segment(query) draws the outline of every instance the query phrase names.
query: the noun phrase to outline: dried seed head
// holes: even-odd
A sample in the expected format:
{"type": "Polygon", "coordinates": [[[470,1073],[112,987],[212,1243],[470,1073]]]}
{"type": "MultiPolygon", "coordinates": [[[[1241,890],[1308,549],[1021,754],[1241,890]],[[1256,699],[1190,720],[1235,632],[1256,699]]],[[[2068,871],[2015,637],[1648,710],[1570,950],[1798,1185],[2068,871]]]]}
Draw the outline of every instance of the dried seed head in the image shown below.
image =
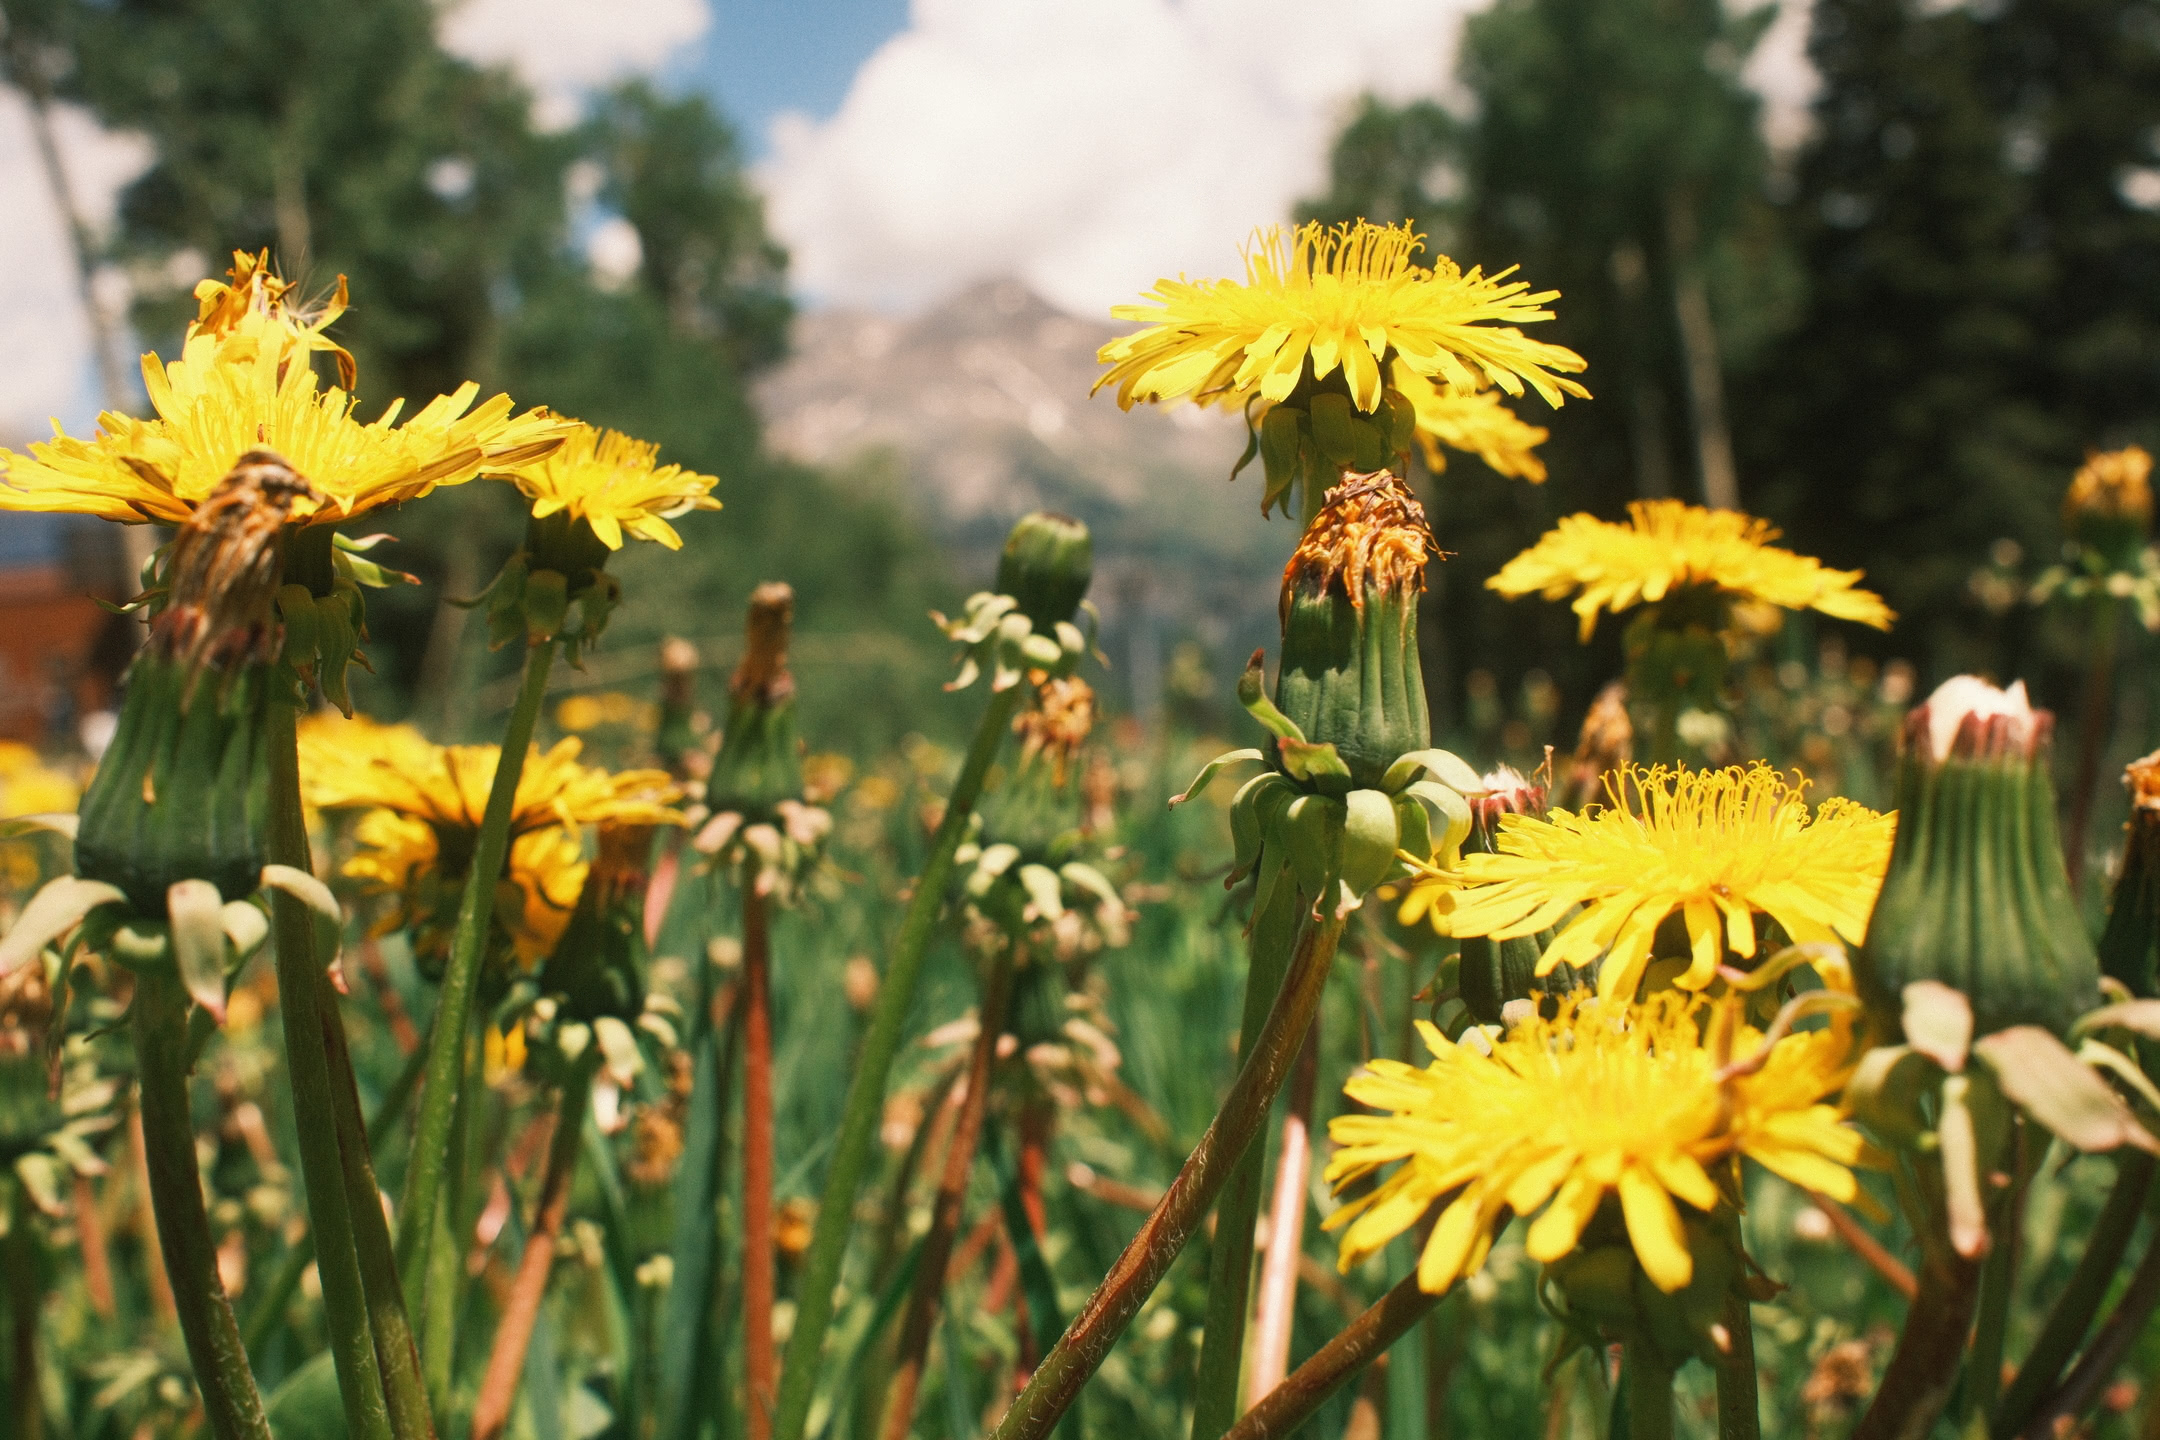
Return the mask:
{"type": "Polygon", "coordinates": [[[1435,551],[1422,508],[1390,471],[1345,475],[1342,482],[1328,491],[1324,505],[1304,535],[1284,571],[1281,610],[1286,623],[1293,593],[1302,587],[1318,595],[1337,583],[1353,604],[1362,607],[1367,589],[1417,594],[1424,589],[1424,568],[1435,551]]]}
{"type": "Polygon", "coordinates": [[[1037,685],[1036,704],[1016,717],[1012,729],[1021,737],[1023,766],[1040,757],[1048,760],[1053,767],[1054,784],[1064,785],[1067,769],[1091,733],[1095,715],[1095,696],[1089,684],[1076,677],[1045,679],[1037,685]]]}

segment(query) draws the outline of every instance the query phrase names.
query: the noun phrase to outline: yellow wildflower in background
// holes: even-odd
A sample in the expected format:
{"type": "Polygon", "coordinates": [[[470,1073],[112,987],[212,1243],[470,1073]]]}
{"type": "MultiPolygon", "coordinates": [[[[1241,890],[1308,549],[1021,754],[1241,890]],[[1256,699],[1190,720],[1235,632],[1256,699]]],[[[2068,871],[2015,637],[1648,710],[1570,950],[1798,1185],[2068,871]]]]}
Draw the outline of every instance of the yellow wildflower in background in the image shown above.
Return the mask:
{"type": "MultiPolygon", "coordinates": [[[[412,728],[326,717],[312,718],[301,730],[299,759],[304,799],[317,809],[382,808],[429,823],[439,831],[478,836],[500,749],[491,745],[435,746],[412,728]]],[[[515,837],[554,826],[568,828],[605,822],[679,824],[683,816],[671,806],[680,794],[665,771],[649,769],[615,773],[578,763],[582,742],[572,736],[528,758],[515,795],[510,832],[515,837]]]]}
{"type": "Polygon", "coordinates": [[[1499,474],[1541,484],[1547,477],[1547,468],[1534,449],[1550,437],[1548,429],[1526,423],[1504,405],[1495,391],[1488,389],[1466,394],[1442,388],[1398,361],[1392,370],[1395,387],[1411,404],[1416,416],[1418,437],[1428,466],[1436,473],[1446,470],[1446,449],[1476,455],[1499,474]]]}
{"type": "Polygon", "coordinates": [[[2075,530],[2086,517],[2129,520],[2140,523],[2149,522],[2154,509],[2150,480],[2153,458],[2144,448],[2134,445],[2119,450],[2091,453],[2074,477],[2065,495],[2063,510],[2066,528],[2075,530]]]}
{"type": "MultiPolygon", "coordinates": [[[[291,504],[292,522],[336,521],[538,459],[559,446],[572,424],[537,408],[517,415],[503,394],[476,405],[480,387],[471,382],[435,399],[399,425],[403,402],[394,400],[379,419],[365,424],[353,417],[358,402],[343,389],[321,390],[306,357],[322,338],[291,322],[270,323],[247,303],[240,311],[261,324],[228,316],[227,297],[212,295],[204,301],[211,319],[199,322],[169,368],[154,353],[143,356],[143,376],[155,417],[144,419],[111,410],[100,415],[96,436],[86,440],[57,432],[52,440],[31,444],[28,457],[0,449],[0,509],[81,513],[121,522],[181,523],[251,450],[272,450],[314,489],[291,504]]],[[[250,294],[267,293],[269,281],[251,275],[250,294]]]]}
{"type": "Polygon", "coordinates": [[[1757,1057],[1765,1037],[1737,1022],[1738,1005],[1665,992],[1639,1007],[1583,996],[1563,1000],[1552,1020],[1533,1015],[1500,1037],[1480,1030],[1456,1045],[1424,1021],[1418,1027],[1434,1059],[1424,1068],[1376,1058],[1344,1087],[1348,1097],[1383,1113],[1344,1115],[1330,1123],[1336,1150],[1325,1176],[1337,1188],[1400,1161],[1390,1177],[1328,1218],[1324,1228],[1343,1231],[1340,1262],[1345,1271],[1411,1228],[1439,1200],[1456,1191],[1425,1243],[1417,1271],[1420,1288],[1436,1294],[1482,1266],[1505,1215],[1535,1216],[1526,1235],[1526,1253],[1544,1263],[1566,1256],[1607,1196],[1617,1196],[1635,1254],[1651,1280],[1668,1294],[1689,1284],[1694,1267],[1678,1202],[1707,1213],[1721,1202],[1710,1167],[1744,1154],[1793,1182],[1850,1202],[1861,1198],[1851,1167],[1873,1157],[1831,1102],[1849,1072],[1850,1030],[1842,1020],[1823,1031],[1784,1036],[1752,1075],[1726,1071],[1726,1059],[1757,1057]]]}
{"type": "Polygon", "coordinates": [[[1500,817],[1495,854],[1468,854],[1446,879],[1461,887],[1431,902],[1443,933],[1504,939],[1537,934],[1584,906],[1546,948],[1538,963],[1540,976],[1563,964],[1585,967],[1605,953],[1598,991],[1607,999],[1632,997],[1650,960],[1657,928],[1675,910],[1683,915],[1691,945],[1690,966],[1677,983],[1693,990],[1710,984],[1725,946],[1742,958],[1756,954],[1755,911],[1779,923],[1793,942],[1861,941],[1888,864],[1896,820],[1841,798],[1827,799],[1811,816],[1800,785],[1762,762],[1713,770],[1624,767],[1605,779],[1609,804],[1537,818],[1513,813],[1500,817]]]}
{"type": "Polygon", "coordinates": [[[1558,291],[1531,292],[1528,283],[1461,269],[1444,255],[1428,269],[1411,262],[1424,243],[1409,225],[1377,226],[1363,221],[1331,227],[1315,222],[1300,226],[1287,246],[1278,227],[1257,232],[1245,251],[1246,280],[1160,280],[1149,296],[1158,303],[1113,307],[1113,317],[1142,322],[1146,328],[1103,345],[1097,359],[1110,367],[1093,388],[1115,385],[1120,406],[1190,397],[1202,404],[1241,404],[1254,395],[1276,403],[1290,398],[1309,362],[1315,380],[1342,370],[1353,402],[1366,413],[1378,409],[1391,356],[1411,371],[1468,392],[1490,384],[1518,396],[1527,384],[1553,405],[1589,392],[1563,375],[1584,370],[1584,360],[1567,348],[1525,337],[1516,326],[1553,318],[1544,306],[1558,291]]]}
{"type": "Polygon", "coordinates": [[[1811,609],[1886,630],[1895,616],[1877,595],[1856,587],[1862,572],[1830,570],[1817,560],[1771,545],[1781,532],[1766,521],[1733,511],[1710,510],[1673,499],[1632,502],[1627,524],[1608,522],[1584,513],[1568,517],[1488,580],[1488,587],[1512,599],[1535,593],[1554,600],[1575,592],[1572,608],[1580,618],[1582,639],[1591,637],[1600,610],[1616,614],[1637,604],[1657,602],[1673,591],[1690,586],[1712,587],[1740,600],[1758,601],[1786,609],[1811,609]]]}
{"type": "Polygon", "coordinates": [[[694,509],[717,510],[721,504],[708,495],[718,479],[673,465],[657,465],[658,446],[617,432],[582,424],[556,452],[509,475],[533,503],[532,514],[539,519],[561,511],[586,521],[609,550],[620,549],[625,533],[680,550],[682,539],[667,521],[694,509]]]}
{"type": "MultiPolygon", "coordinates": [[[[377,934],[412,929],[416,953],[444,954],[462,892],[463,876],[441,874],[442,842],[432,825],[387,808],[364,813],[354,830],[355,850],[340,872],[391,902],[374,928],[377,934]]],[[[551,953],[570,919],[589,869],[579,833],[552,828],[521,834],[511,841],[505,875],[499,883],[493,921],[509,936],[519,965],[529,970],[551,953]]]]}
{"type": "Polygon", "coordinates": [[[81,785],[75,777],[46,765],[35,749],[17,742],[0,740],[0,820],[27,816],[74,812],[81,795],[81,785]]]}

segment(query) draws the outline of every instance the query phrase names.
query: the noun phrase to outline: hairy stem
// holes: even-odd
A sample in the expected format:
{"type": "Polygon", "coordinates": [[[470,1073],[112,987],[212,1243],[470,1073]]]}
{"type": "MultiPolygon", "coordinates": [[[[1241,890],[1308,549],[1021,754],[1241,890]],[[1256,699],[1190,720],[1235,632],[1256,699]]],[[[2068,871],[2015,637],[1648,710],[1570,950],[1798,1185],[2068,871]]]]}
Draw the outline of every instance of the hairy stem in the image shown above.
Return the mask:
{"type": "Polygon", "coordinates": [[[774,1270],[772,1059],[768,901],[754,878],[742,891],[744,1006],[744,1101],[742,1261],[747,1440],[768,1440],[776,1388],[776,1355],[773,1336],[774,1270]]]}
{"type": "Polygon", "coordinates": [[[1328,908],[1322,918],[1307,921],[1280,994],[1219,1112],[1166,1193],[997,1426],[993,1440],[1042,1440],[1069,1406],[1188,1241],[1261,1126],[1318,1006],[1343,928],[1342,916],[1328,908]]]}
{"type": "MultiPolygon", "coordinates": [[[[330,1341],[348,1428],[353,1440],[390,1440],[394,1438],[352,1225],[344,1159],[338,1137],[330,1060],[324,1044],[323,969],[316,955],[316,913],[282,889],[271,894],[279,997],[307,1203],[330,1341]]],[[[269,706],[269,851],[275,862],[312,871],[299,785],[293,706],[281,703],[269,706]]]]}
{"type": "Polygon", "coordinates": [[[1297,1431],[1335,1392],[1382,1355],[1436,1306],[1443,1296],[1422,1291],[1413,1272],[1400,1281],[1251,1408],[1225,1433],[1223,1440],[1278,1440],[1297,1431]]]}
{"type": "Polygon", "coordinates": [[[506,860],[515,794],[530,747],[556,647],[551,640],[529,648],[521,688],[507,725],[463,894],[427,1048],[429,1083],[423,1092],[403,1194],[396,1250],[406,1287],[425,1316],[430,1313],[426,1301],[432,1251],[457,1096],[462,1088],[466,1029],[490,929],[496,888],[506,860]]]}
{"type": "MultiPolygon", "coordinates": [[[[1265,1132],[1257,1129],[1238,1161],[1218,1203],[1209,1256],[1208,1295],[1191,1433],[1193,1440],[1215,1440],[1236,1417],[1251,1278],[1253,1238],[1264,1180],[1265,1132]]],[[[1296,885],[1281,882],[1273,888],[1266,910],[1254,916],[1248,943],[1248,975],[1237,1054],[1242,1058],[1251,1052],[1280,989],[1298,936],[1299,899],[1296,885]]]]}
{"type": "MultiPolygon", "coordinates": [[[[212,1432],[219,1440],[271,1440],[261,1403],[220,1277],[204,1203],[189,1102],[185,1049],[187,999],[176,973],[152,970],[138,976],[131,1012],[140,1083],[140,1104],[149,1184],[163,1256],[178,1309],[178,1317],[212,1432]]],[[[35,1289],[15,1296],[18,1304],[35,1301],[35,1289]]]]}
{"type": "Polygon", "coordinates": [[[798,1314],[785,1354],[773,1434],[780,1440],[802,1440],[813,1395],[819,1356],[833,1315],[834,1297],[853,1217],[882,1110],[885,1088],[919,980],[929,939],[951,877],[954,853],[1023,693],[1017,685],[995,694],[989,701],[932,842],[893,947],[849,1083],[842,1118],[798,1288],[798,1314]]]}
{"type": "Polygon", "coordinates": [[[495,1334],[472,1419],[471,1440],[497,1440],[507,1425],[555,1259],[556,1245],[566,1217],[581,1141],[585,1111],[596,1066],[589,1058],[576,1065],[564,1080],[531,1230],[495,1334]]]}
{"type": "Polygon", "coordinates": [[[929,1229],[924,1239],[898,1341],[898,1364],[886,1398],[882,1431],[883,1440],[905,1440],[913,1423],[917,1395],[967,1189],[986,1106],[992,1068],[1012,984],[1013,946],[1000,946],[984,980],[977,1037],[970,1054],[961,1109],[948,1145],[929,1229]]]}

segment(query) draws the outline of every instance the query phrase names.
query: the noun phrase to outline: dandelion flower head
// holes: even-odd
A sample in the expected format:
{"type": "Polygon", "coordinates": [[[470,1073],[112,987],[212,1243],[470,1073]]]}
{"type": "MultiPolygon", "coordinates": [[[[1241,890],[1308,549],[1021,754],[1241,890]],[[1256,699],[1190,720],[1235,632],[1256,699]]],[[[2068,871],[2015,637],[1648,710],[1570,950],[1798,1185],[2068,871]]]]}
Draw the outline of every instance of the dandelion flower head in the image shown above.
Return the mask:
{"type": "Polygon", "coordinates": [[[1540,817],[1510,813],[1499,818],[1494,854],[1468,854],[1447,879],[1460,886],[1434,903],[1435,926],[1448,934],[1503,939],[1539,934],[1581,906],[1539,958],[1541,976],[1562,964],[1584,968],[1605,954],[1598,991],[1609,1000],[1632,998],[1649,963],[1658,927],[1676,911],[1684,918],[1692,953],[1680,986],[1700,990],[1715,977],[1723,949],[1748,959],[1757,953],[1756,911],[1776,920],[1793,942],[1861,941],[1890,857],[1896,818],[1835,797],[1810,812],[1801,784],[1761,762],[1710,770],[1624,767],[1606,778],[1607,804],[1540,817]]]}
{"type": "Polygon", "coordinates": [[[1554,405],[1589,392],[1566,375],[1586,368],[1573,350],[1524,336],[1518,326],[1551,318],[1556,291],[1532,292],[1527,282],[1460,268],[1444,256],[1426,268],[1413,262],[1424,241],[1409,225],[1379,226],[1361,221],[1331,227],[1315,221],[1298,227],[1287,244],[1278,227],[1259,231],[1245,250],[1245,280],[1159,280],[1147,304],[1113,307],[1115,318],[1143,322],[1143,329],[1103,345],[1097,359],[1110,367],[1094,388],[1115,385],[1120,406],[1189,397],[1202,404],[1243,404],[1254,395],[1276,404],[1289,398],[1307,370],[1322,381],[1340,369],[1354,404],[1367,413],[1380,407],[1389,360],[1464,392],[1489,384],[1519,396],[1527,385],[1554,405]]]}
{"type": "Polygon", "coordinates": [[[1640,603],[1655,603],[1686,587],[1709,587],[1737,599],[1796,610],[1809,609],[1886,630],[1895,617],[1879,597],[1856,586],[1862,572],[1832,570],[1814,559],[1772,545],[1780,532],[1768,522],[1733,511],[1710,510],[1673,499],[1632,502],[1628,523],[1612,523],[1582,513],[1565,518],[1529,549],[1514,557],[1486,584],[1511,599],[1534,593],[1556,600],[1572,593],[1584,641],[1591,637],[1600,610],[1617,614],[1640,603]]]}
{"type": "Polygon", "coordinates": [[[2085,515],[2148,521],[2154,509],[2150,480],[2153,458],[2144,448],[2134,445],[2119,450],[2092,453],[2075,475],[2065,495],[2063,509],[2066,523],[2074,528],[2085,515]]]}
{"type": "Polygon", "coordinates": [[[1850,1025],[1784,1035],[1764,1054],[1765,1036],[1737,1022],[1738,1006],[1665,991],[1639,1007],[1578,994],[1560,1001],[1553,1019],[1532,1015],[1499,1037],[1481,1029],[1452,1044],[1433,1025],[1418,1023],[1433,1060],[1424,1067],[1377,1058],[1346,1084],[1346,1095],[1379,1113],[1341,1116],[1329,1128],[1337,1149],[1325,1177],[1338,1188],[1394,1163],[1394,1173],[1328,1218],[1325,1228],[1342,1231],[1340,1262],[1345,1271],[1412,1227],[1437,1201],[1448,1200],[1422,1251],[1417,1272],[1421,1288],[1436,1294],[1482,1266],[1506,1212],[1531,1218],[1525,1250],[1542,1263],[1570,1254],[1603,1201],[1616,1196],[1633,1250],[1650,1279],[1668,1294],[1686,1286],[1694,1275],[1680,1205],[1709,1212],[1722,1198],[1712,1170],[1743,1154],[1797,1184],[1852,1202],[1862,1195],[1851,1168],[1874,1157],[1832,1102],[1850,1070],[1850,1025]],[[1735,1054],[1760,1064],[1730,1066],[1735,1054]]]}
{"type": "Polygon", "coordinates": [[[220,338],[222,352],[235,358],[259,348],[264,330],[274,332],[286,345],[286,363],[303,362],[316,351],[329,354],[335,360],[341,388],[349,392],[355,388],[357,371],[353,355],[324,332],[350,308],[345,276],[338,276],[332,295],[317,304],[305,305],[295,299],[296,283],[282,279],[270,265],[268,249],[255,254],[235,250],[225,281],[205,277],[194,289],[199,314],[185,332],[189,340],[200,334],[220,338]]]}
{"type": "MultiPolygon", "coordinates": [[[[430,823],[387,809],[374,809],[363,814],[354,830],[355,850],[340,872],[390,902],[375,927],[376,934],[413,929],[415,949],[423,953],[446,954],[464,877],[447,873],[442,861],[443,843],[430,823]]],[[[535,967],[553,951],[573,912],[589,869],[578,832],[552,828],[517,835],[511,842],[494,912],[522,969],[535,967]]]]}
{"type": "Polygon", "coordinates": [[[394,400],[376,421],[355,419],[357,400],[343,388],[322,389],[307,358],[314,349],[331,349],[317,322],[301,323],[283,306],[284,285],[257,268],[201,301],[203,312],[169,367],[155,353],[143,356],[143,378],[154,415],[146,419],[110,410],[99,416],[95,435],[87,440],[60,432],[21,455],[0,449],[0,509],[78,513],[124,522],[183,523],[250,451],[270,450],[313,488],[291,511],[293,523],[334,522],[539,459],[561,443],[571,424],[539,408],[515,415],[507,395],[478,402],[479,386],[470,382],[429,402],[400,424],[403,402],[394,400]]]}
{"type": "Polygon", "coordinates": [[[510,476],[531,501],[536,519],[561,512],[585,521],[610,550],[621,548],[625,533],[679,550],[683,541],[668,521],[694,509],[718,510],[720,502],[709,496],[718,479],[673,464],[658,466],[658,446],[614,431],[582,424],[558,450],[510,476]]]}
{"type": "Polygon", "coordinates": [[[1416,416],[1418,438],[1428,465],[1436,474],[1446,469],[1448,449],[1474,455],[1499,474],[1541,484],[1547,477],[1547,468],[1534,449],[1551,434],[1546,428],[1527,423],[1502,403],[1499,393],[1491,388],[1465,393],[1440,386],[1397,360],[1393,370],[1394,387],[1411,403],[1416,416]]]}

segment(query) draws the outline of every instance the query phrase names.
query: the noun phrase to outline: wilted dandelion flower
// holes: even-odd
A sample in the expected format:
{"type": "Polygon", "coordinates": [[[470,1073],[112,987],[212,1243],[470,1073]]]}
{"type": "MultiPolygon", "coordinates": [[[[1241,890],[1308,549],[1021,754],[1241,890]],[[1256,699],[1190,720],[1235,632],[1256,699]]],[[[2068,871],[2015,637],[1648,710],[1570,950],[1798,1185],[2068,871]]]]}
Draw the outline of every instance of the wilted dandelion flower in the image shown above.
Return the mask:
{"type": "Polygon", "coordinates": [[[476,405],[480,387],[471,382],[429,402],[400,425],[401,400],[372,423],[355,419],[356,399],[344,389],[321,390],[306,357],[316,348],[334,349],[318,332],[327,319],[300,325],[282,307],[283,283],[254,268],[244,280],[204,300],[204,313],[169,367],[153,353],[143,357],[143,378],[155,415],[147,420],[111,410],[100,415],[96,435],[88,440],[59,433],[22,455],[0,450],[0,509],[81,513],[124,522],[181,523],[252,452],[269,451],[311,487],[290,506],[291,523],[333,522],[543,457],[562,441],[569,424],[539,409],[513,415],[510,399],[500,394],[476,405]]]}
{"type": "Polygon", "coordinates": [[[1540,976],[1560,965],[1587,966],[1605,953],[1598,991],[1607,999],[1632,997],[1647,966],[1658,927],[1674,911],[1683,915],[1691,944],[1691,964],[1677,984],[1700,989],[1715,976],[1723,945],[1742,958],[1757,953],[1755,911],[1776,920],[1793,942],[1861,941],[1888,863],[1897,820],[1841,798],[1827,799],[1811,816],[1801,787],[1761,762],[1712,770],[1625,767],[1606,778],[1607,804],[1538,818],[1514,813],[1500,817],[1495,853],[1466,855],[1456,876],[1463,888],[1439,901],[1436,927],[1458,936],[1519,937],[1554,927],[1578,905],[1586,907],[1560,930],[1539,961],[1540,976]]]}
{"type": "Polygon", "coordinates": [[[1721,1201],[1711,1167],[1743,1154],[1793,1182],[1852,1202],[1861,1195],[1850,1167],[1872,1158],[1868,1145],[1831,1103],[1849,1071],[1850,1031],[1842,1016],[1827,1030],[1786,1034],[1762,1056],[1765,1036],[1737,1022],[1738,1005],[1664,992],[1640,1007],[1584,996],[1563,999],[1553,1019],[1531,1015],[1502,1037],[1478,1030],[1458,1045],[1419,1021],[1432,1061],[1424,1068],[1377,1058],[1345,1086],[1348,1097],[1383,1113],[1340,1116],[1329,1127],[1337,1149],[1325,1177],[1338,1187],[1398,1161],[1401,1168],[1327,1219],[1326,1229],[1344,1229],[1340,1260],[1345,1270],[1380,1249],[1452,1194],[1419,1258],[1418,1284],[1434,1294],[1481,1267],[1506,1213],[1531,1217],[1525,1250],[1545,1263],[1567,1256],[1606,1197],[1616,1195],[1635,1254],[1651,1280],[1668,1294],[1687,1286],[1695,1270],[1678,1204],[1709,1212],[1721,1201]]]}
{"type": "Polygon", "coordinates": [[[609,550],[620,549],[625,533],[679,550],[683,541],[668,521],[694,509],[718,510],[721,504],[708,495],[718,479],[675,465],[657,465],[658,446],[612,430],[580,425],[559,449],[510,476],[531,501],[535,520],[561,512],[585,521],[609,550]]]}
{"type": "Polygon", "coordinates": [[[1737,600],[1752,600],[1787,609],[1809,609],[1886,630],[1895,617],[1877,595],[1856,587],[1862,572],[1828,569],[1817,560],[1771,545],[1780,532],[1768,522],[1733,511],[1709,510],[1673,499],[1632,502],[1627,524],[1608,522],[1587,514],[1570,515],[1487,581],[1488,587],[1512,599],[1535,593],[1552,600],[1576,594],[1571,607],[1580,618],[1582,639],[1589,639],[1601,609],[1615,614],[1641,603],[1655,603],[1683,589],[1701,586],[1737,600]]]}
{"type": "Polygon", "coordinates": [[[1534,448],[1550,437],[1548,429],[1525,422],[1505,405],[1493,389],[1463,392],[1442,387],[1398,361],[1393,370],[1394,387],[1410,402],[1416,415],[1417,435],[1429,467],[1436,473],[1445,470],[1447,449],[1475,455],[1499,474],[1542,484],[1548,471],[1534,448]]]}
{"type": "Polygon", "coordinates": [[[1516,326],[1552,318],[1545,305],[1558,291],[1531,292],[1529,283],[1462,269],[1444,256],[1428,268],[1412,263],[1423,241],[1408,225],[1378,226],[1363,221],[1331,227],[1315,221],[1298,227],[1288,244],[1277,227],[1259,231],[1245,251],[1246,280],[1158,280],[1149,304],[1114,307],[1115,318],[1143,322],[1146,328],[1103,345],[1097,359],[1111,367],[1094,388],[1115,385],[1120,405],[1189,397],[1202,404],[1241,404],[1254,395],[1278,404],[1292,396],[1310,359],[1312,377],[1323,381],[1340,367],[1355,406],[1369,414],[1380,406],[1388,360],[1464,392],[1490,384],[1518,396],[1527,384],[1553,405],[1589,393],[1564,375],[1586,368],[1580,356],[1563,347],[1525,337],[1516,326]]]}
{"type": "Polygon", "coordinates": [[[225,281],[205,277],[194,289],[199,314],[186,330],[186,340],[202,334],[218,337],[225,354],[236,355],[259,344],[264,331],[273,332],[288,342],[286,362],[303,361],[315,351],[334,357],[343,390],[354,390],[358,370],[351,354],[324,333],[350,307],[345,277],[340,275],[329,298],[312,305],[294,301],[295,283],[284,280],[271,268],[268,248],[254,254],[236,250],[225,281]]]}

